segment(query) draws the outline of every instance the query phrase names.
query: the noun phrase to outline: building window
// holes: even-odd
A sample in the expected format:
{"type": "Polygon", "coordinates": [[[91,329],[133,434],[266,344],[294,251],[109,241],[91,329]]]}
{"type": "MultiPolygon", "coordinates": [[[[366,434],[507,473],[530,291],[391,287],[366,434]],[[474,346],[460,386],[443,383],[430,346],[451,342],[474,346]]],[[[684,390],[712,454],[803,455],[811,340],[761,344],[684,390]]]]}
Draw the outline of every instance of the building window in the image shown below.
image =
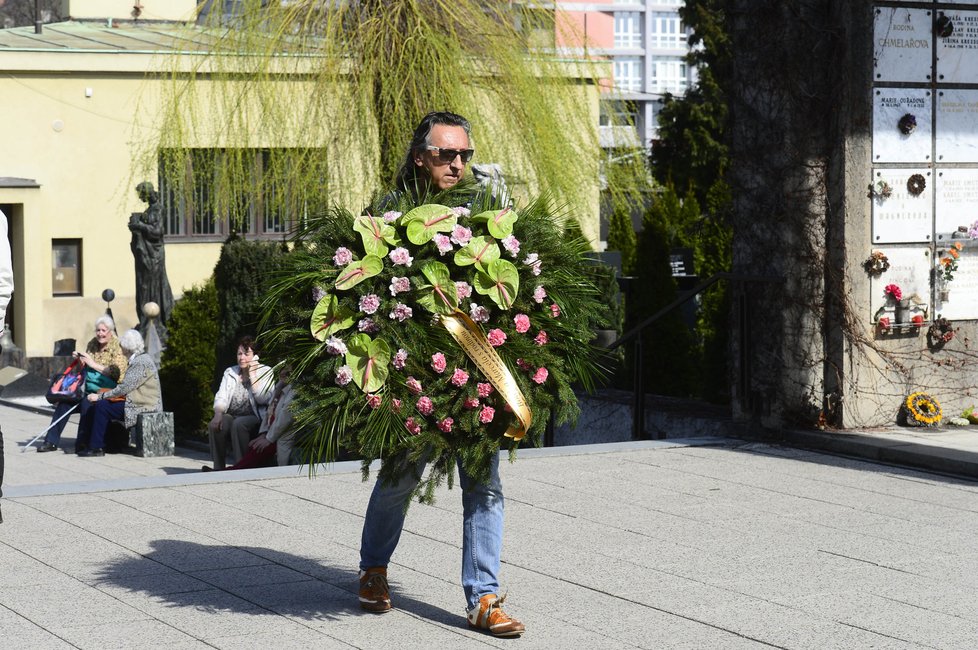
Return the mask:
{"type": "Polygon", "coordinates": [[[649,38],[651,47],[668,48],[684,48],[686,44],[686,35],[678,12],[671,11],[667,12],[652,12],[649,38]]]}
{"type": "Polygon", "coordinates": [[[651,58],[651,88],[652,92],[664,93],[683,94],[688,87],[687,65],[683,57],[663,57],[657,56],[651,58]]]}
{"type": "Polygon", "coordinates": [[[614,44],[616,48],[642,48],[642,14],[638,12],[616,12],[614,16],[614,44]]]}
{"type": "Polygon", "coordinates": [[[629,101],[605,101],[600,103],[600,109],[599,122],[600,126],[636,126],[639,122],[639,112],[637,103],[629,101]]]}
{"type": "Polygon", "coordinates": [[[324,196],[326,185],[326,163],[324,151],[317,149],[169,149],[161,151],[159,162],[160,197],[163,202],[165,232],[168,241],[222,239],[232,232],[262,238],[281,238],[293,230],[307,215],[310,208],[306,188],[313,186],[317,196],[324,196]],[[296,176],[295,169],[311,170],[313,175],[296,176]]]}
{"type": "Polygon", "coordinates": [[[640,92],[643,88],[642,61],[641,57],[618,57],[614,59],[614,82],[617,90],[622,91],[640,92]]]}
{"type": "Polygon", "coordinates": [[[53,239],[52,244],[52,295],[57,296],[77,296],[82,294],[82,246],[81,239],[53,239]]]}

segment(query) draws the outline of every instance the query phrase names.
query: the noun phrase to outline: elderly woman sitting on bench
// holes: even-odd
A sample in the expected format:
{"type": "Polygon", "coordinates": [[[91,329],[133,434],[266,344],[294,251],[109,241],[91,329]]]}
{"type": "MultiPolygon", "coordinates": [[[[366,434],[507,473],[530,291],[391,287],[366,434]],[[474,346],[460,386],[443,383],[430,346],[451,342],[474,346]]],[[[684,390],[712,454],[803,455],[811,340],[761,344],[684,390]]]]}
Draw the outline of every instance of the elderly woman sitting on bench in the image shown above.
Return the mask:
{"type": "Polygon", "coordinates": [[[84,416],[88,419],[87,426],[81,427],[76,452],[80,456],[103,456],[106,429],[111,421],[124,418],[125,426],[130,429],[135,426],[138,414],[162,411],[160,380],[155,362],[144,350],[143,337],[136,329],[130,329],[120,337],[119,342],[128,359],[128,366],[124,379],[114,388],[86,396],[93,405],[84,416]]]}

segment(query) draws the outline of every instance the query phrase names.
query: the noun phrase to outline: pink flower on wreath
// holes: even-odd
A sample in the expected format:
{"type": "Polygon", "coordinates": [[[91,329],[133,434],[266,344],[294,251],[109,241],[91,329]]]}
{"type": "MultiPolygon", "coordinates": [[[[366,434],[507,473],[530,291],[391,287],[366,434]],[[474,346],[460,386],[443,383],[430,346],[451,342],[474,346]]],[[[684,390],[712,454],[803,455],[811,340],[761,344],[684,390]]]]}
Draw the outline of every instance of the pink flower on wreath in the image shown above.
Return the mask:
{"type": "Polygon", "coordinates": [[[421,393],[423,389],[421,383],[417,379],[411,376],[406,379],[406,384],[409,391],[416,395],[421,393]]]}
{"type": "Polygon", "coordinates": [[[374,314],[378,309],[380,305],[380,298],[375,294],[368,294],[361,297],[359,301],[359,309],[367,314],[374,314]]]}
{"type": "Polygon", "coordinates": [[[402,216],[402,212],[396,211],[387,211],[382,215],[385,222],[389,224],[394,222],[402,216]]]}
{"type": "Polygon", "coordinates": [[[335,380],[338,385],[345,386],[349,384],[353,377],[352,369],[348,365],[344,365],[337,368],[335,380]]]}
{"type": "Polygon", "coordinates": [[[541,330],[534,339],[534,343],[539,346],[546,345],[549,341],[547,333],[545,331],[541,330]]]}
{"type": "Polygon", "coordinates": [[[486,424],[492,421],[494,417],[495,411],[494,407],[487,406],[483,406],[480,412],[479,416],[479,420],[481,424],[486,424]]]}
{"type": "Polygon", "coordinates": [[[443,234],[437,234],[432,238],[439,252],[442,256],[453,251],[453,247],[452,240],[447,236],[443,234]]]}
{"type": "Polygon", "coordinates": [[[352,252],[348,249],[344,247],[339,247],[335,252],[333,259],[335,266],[344,266],[350,263],[353,259],[352,252]]]}
{"type": "Polygon", "coordinates": [[[538,304],[542,304],[543,300],[548,296],[543,286],[537,285],[534,290],[533,297],[534,301],[538,304]]]}
{"type": "Polygon", "coordinates": [[[556,303],[552,303],[550,307],[551,313],[554,318],[559,318],[561,315],[561,311],[560,307],[556,303]]]}
{"type": "Polygon", "coordinates": [[[436,352],[431,358],[432,359],[431,364],[432,369],[436,372],[440,374],[444,372],[447,366],[446,360],[444,354],[440,352],[436,352]]]}
{"type": "Polygon", "coordinates": [[[489,321],[490,314],[487,308],[478,305],[473,302],[470,307],[470,316],[472,320],[478,323],[484,323],[489,321]]]}
{"type": "Polygon", "coordinates": [[[437,422],[437,428],[441,431],[445,433],[450,433],[454,422],[453,418],[447,417],[437,422]]]}
{"type": "Polygon", "coordinates": [[[525,314],[517,314],[514,318],[514,322],[515,328],[517,332],[523,334],[527,332],[530,328],[530,321],[529,317],[525,314]]]}
{"type": "Polygon", "coordinates": [[[517,358],[516,363],[519,368],[523,370],[529,370],[533,367],[522,358],[517,358]]]}
{"type": "Polygon", "coordinates": [[[541,367],[536,370],[532,377],[533,381],[538,384],[543,384],[547,379],[549,375],[547,368],[541,367]]]}
{"type": "Polygon", "coordinates": [[[392,400],[392,405],[395,412],[400,412],[402,403],[400,399],[395,398],[393,399],[392,400]]]}
{"type": "Polygon", "coordinates": [[[413,309],[402,303],[397,303],[389,314],[389,318],[393,320],[397,320],[398,322],[402,322],[407,319],[410,319],[413,315],[413,309]]]}
{"type": "Polygon", "coordinates": [[[405,423],[407,429],[411,434],[416,435],[420,434],[421,429],[421,425],[416,421],[414,417],[408,417],[405,423]]]}
{"type": "Polygon", "coordinates": [[[480,404],[479,399],[472,397],[466,397],[463,402],[463,408],[469,410],[473,410],[479,408],[480,404]]]}
{"type": "Polygon", "coordinates": [[[363,318],[358,323],[358,331],[365,333],[376,333],[380,328],[374,320],[370,318],[363,318]]]}
{"type": "Polygon", "coordinates": [[[487,337],[489,343],[494,347],[500,347],[505,343],[507,336],[500,328],[494,328],[488,332],[487,337]]]}
{"type": "Polygon", "coordinates": [[[469,298],[472,294],[472,286],[468,283],[464,281],[455,281],[456,291],[457,295],[460,300],[462,299],[469,298]]]}
{"type": "Polygon", "coordinates": [[[518,239],[511,234],[500,241],[511,257],[516,258],[520,251],[520,243],[518,239]]]}
{"type": "Polygon", "coordinates": [[[393,277],[390,286],[390,292],[392,296],[396,296],[398,293],[402,293],[410,291],[410,281],[408,277],[393,277]]]}
{"type": "Polygon", "coordinates": [[[451,208],[451,211],[460,217],[466,217],[471,214],[470,209],[463,206],[459,206],[457,207],[451,208]]]}
{"type": "Polygon", "coordinates": [[[414,258],[410,256],[409,251],[403,247],[398,247],[391,251],[388,256],[392,263],[396,265],[411,266],[414,258]]]}
{"type": "Polygon", "coordinates": [[[375,393],[366,395],[366,400],[369,407],[375,410],[381,406],[382,402],[382,397],[375,393]]]}
{"type": "Polygon", "coordinates": [[[428,396],[423,396],[416,402],[416,407],[419,412],[426,416],[430,415],[434,411],[434,406],[432,401],[428,396]]]}
{"type": "Polygon", "coordinates": [[[392,360],[392,364],[396,369],[401,370],[404,368],[408,354],[406,350],[402,349],[398,349],[394,356],[392,360]]]}
{"type": "Polygon", "coordinates": [[[472,237],[472,233],[470,229],[460,225],[456,225],[452,230],[451,241],[460,246],[464,246],[469,243],[472,237]]]}
{"type": "Polygon", "coordinates": [[[493,391],[493,386],[489,383],[477,383],[477,393],[480,398],[485,398],[489,396],[493,391]]]}
{"type": "Polygon", "coordinates": [[[467,382],[469,378],[469,374],[463,369],[456,368],[453,373],[450,382],[457,387],[464,386],[467,382]]]}
{"type": "Polygon", "coordinates": [[[534,276],[539,276],[542,270],[542,264],[537,253],[529,253],[523,263],[531,267],[531,271],[534,276]]]}
{"type": "Polygon", "coordinates": [[[343,355],[347,353],[347,347],[342,340],[334,336],[331,336],[325,341],[326,345],[326,350],[328,354],[335,356],[343,355]]]}

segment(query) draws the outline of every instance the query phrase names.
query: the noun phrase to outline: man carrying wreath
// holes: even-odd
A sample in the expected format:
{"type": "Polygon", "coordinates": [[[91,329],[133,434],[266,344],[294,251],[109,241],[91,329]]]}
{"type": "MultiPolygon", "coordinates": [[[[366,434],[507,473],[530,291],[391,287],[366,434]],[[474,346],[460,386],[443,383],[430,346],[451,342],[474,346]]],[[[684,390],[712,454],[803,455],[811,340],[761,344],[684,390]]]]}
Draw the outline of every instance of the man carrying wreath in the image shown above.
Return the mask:
{"type": "MultiPolygon", "coordinates": [[[[525,625],[503,612],[498,579],[502,546],[504,501],[496,453],[491,460],[488,482],[476,481],[458,464],[463,504],[462,585],[465,597],[469,625],[501,637],[521,636],[525,625]]],[[[399,479],[393,483],[377,479],[365,515],[360,551],[360,577],[359,598],[362,609],[376,613],[388,612],[392,607],[387,578],[387,568],[402,531],[408,502],[421,480],[427,459],[415,464],[402,458],[399,479]]],[[[461,116],[448,112],[433,112],[425,116],[416,128],[397,179],[397,191],[380,202],[382,209],[406,194],[420,200],[429,194],[453,189],[462,181],[474,151],[471,147],[469,122],[461,116]]]]}

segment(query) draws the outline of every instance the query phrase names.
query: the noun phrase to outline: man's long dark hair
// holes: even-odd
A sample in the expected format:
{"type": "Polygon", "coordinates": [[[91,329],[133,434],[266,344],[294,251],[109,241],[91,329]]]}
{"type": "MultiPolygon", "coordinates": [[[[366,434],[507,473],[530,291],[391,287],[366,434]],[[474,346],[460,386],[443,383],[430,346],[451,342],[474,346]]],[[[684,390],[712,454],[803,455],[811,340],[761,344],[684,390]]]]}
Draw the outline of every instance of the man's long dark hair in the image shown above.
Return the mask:
{"type": "Polygon", "coordinates": [[[463,128],[468,136],[471,137],[471,130],[470,123],[463,117],[457,114],[446,111],[431,112],[424,116],[416,128],[402,164],[395,179],[395,185],[396,189],[417,195],[423,193],[426,188],[420,187],[420,180],[418,176],[418,168],[414,163],[414,155],[418,150],[430,145],[430,137],[432,128],[437,125],[455,126],[463,128]]]}

